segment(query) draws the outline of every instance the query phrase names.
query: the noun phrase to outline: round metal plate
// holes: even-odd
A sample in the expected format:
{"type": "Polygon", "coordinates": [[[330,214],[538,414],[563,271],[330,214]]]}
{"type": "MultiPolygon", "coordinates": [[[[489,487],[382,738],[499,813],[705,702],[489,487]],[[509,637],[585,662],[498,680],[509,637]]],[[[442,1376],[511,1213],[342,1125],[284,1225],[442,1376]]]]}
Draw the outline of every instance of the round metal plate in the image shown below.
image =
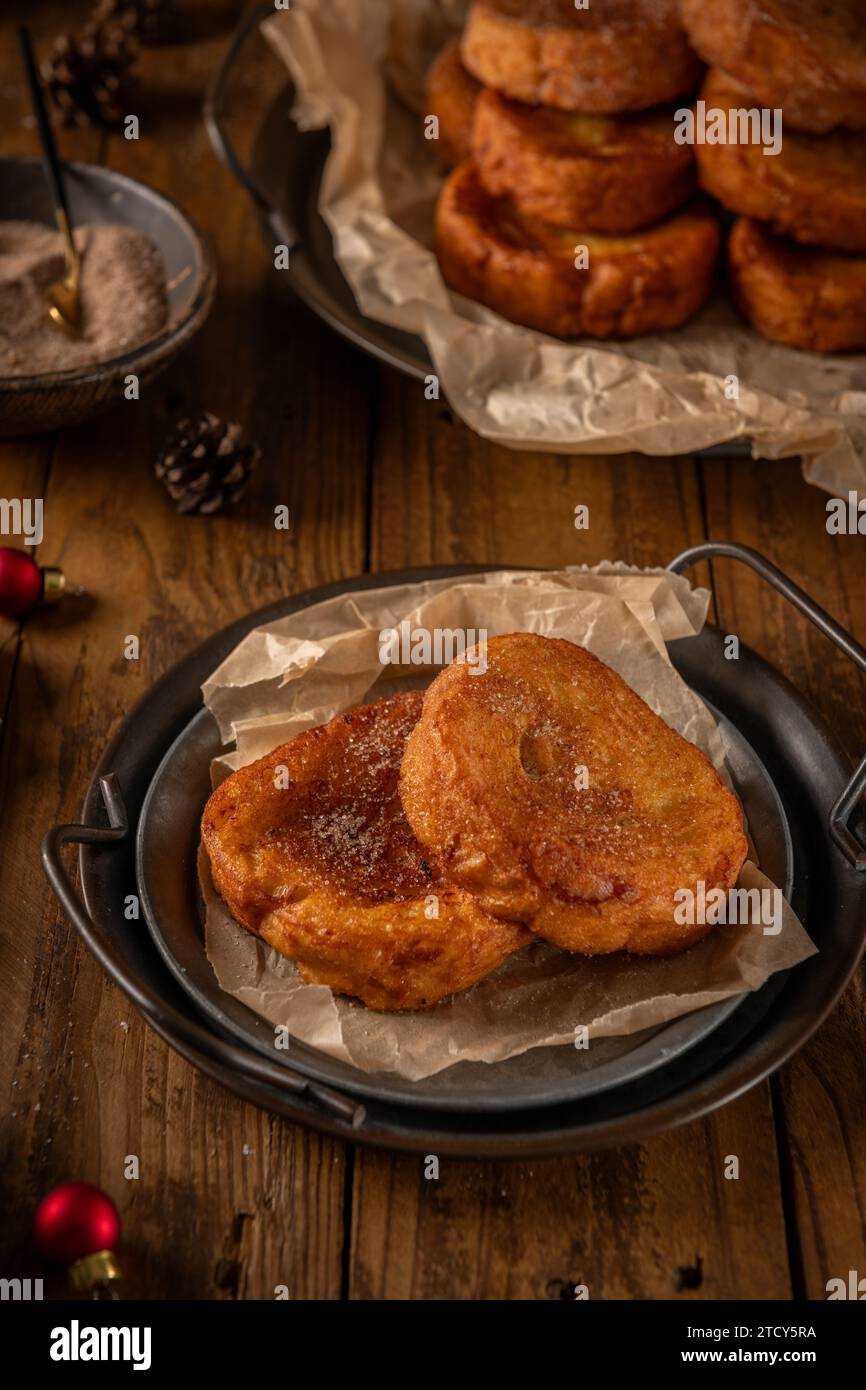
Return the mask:
{"type": "MultiPolygon", "coordinates": [[[[134,847],[129,837],[111,849],[83,848],[80,855],[82,887],[93,924],[87,943],[121,987],[133,995],[144,982],[160,1001],[147,1020],[184,1055],[230,1089],[289,1118],[356,1142],[415,1151],[482,1156],[529,1156],[628,1143],[658,1129],[690,1120],[737,1096],[777,1067],[811,1034],[835,1002],[855,968],[866,936],[866,881],[851,868],[829,839],[826,814],[847,779],[848,765],[831,735],[799,694],[757,655],[741,645],[739,662],[725,661],[720,634],[709,628],[700,637],[671,645],[672,660],[687,681],[730,721],[756,753],[786,812],[794,877],[790,900],[821,950],[818,956],[751,994],[703,1039],[668,1063],[633,1080],[584,1098],[506,1112],[429,1108],[370,1097],[364,1126],[358,1130],[322,1111],[314,1102],[282,1091],[177,1041],[180,1019],[198,1019],[198,1008],[169,971],[147,932],[124,917],[124,901],[135,881],[134,847]]],[[[166,752],[201,708],[200,683],[252,627],[345,591],[468,572],[464,565],[363,577],[299,595],[241,619],[210,639],[160,680],[124,722],[97,766],[82,814],[86,823],[105,824],[98,778],[112,771],[119,776],[133,829],[137,825],[146,796],[166,752]]],[[[214,1051],[220,1056],[222,1025],[214,1025],[214,1051]]]]}
{"type": "MultiPolygon", "coordinates": [[[[394,1073],[365,1073],[294,1040],[289,1053],[275,1053],[273,1025],[221,989],[204,950],[203,910],[196,873],[201,813],[211,789],[209,763],[223,751],[214,719],[203,709],[173,743],[158,769],[144,801],[137,831],[136,870],[139,897],[151,935],[170,971],[208,1017],[230,1035],[314,1079],[355,1094],[433,1108],[502,1111],[554,1104],[591,1095],[611,1086],[639,1079],[698,1044],[739,1005],[739,996],[630,1036],[600,1040],[587,1051],[564,1046],[534,1049],[499,1064],[460,1063],[422,1081],[406,1081],[394,1073]]],[[[732,770],[764,870],[789,893],[794,883],[790,832],[784,810],[753,748],[724,720],[732,770]]]]}

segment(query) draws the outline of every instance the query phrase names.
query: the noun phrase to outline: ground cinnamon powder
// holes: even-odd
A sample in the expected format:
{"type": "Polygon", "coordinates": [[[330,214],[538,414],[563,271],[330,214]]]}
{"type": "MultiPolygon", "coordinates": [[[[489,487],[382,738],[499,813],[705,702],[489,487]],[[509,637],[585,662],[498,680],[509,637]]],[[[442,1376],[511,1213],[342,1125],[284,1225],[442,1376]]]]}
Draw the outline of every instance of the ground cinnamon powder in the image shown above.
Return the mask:
{"type": "Polygon", "coordinates": [[[50,227],[27,221],[0,221],[0,376],[26,376],[90,366],[122,355],[156,336],[168,321],[168,301],[164,272],[159,253],[148,237],[134,229],[120,225],[92,225],[76,229],[75,240],[82,258],[81,275],[82,337],[73,340],[52,324],[46,308],[46,289],[64,276],[65,264],[62,237],[50,227]]]}

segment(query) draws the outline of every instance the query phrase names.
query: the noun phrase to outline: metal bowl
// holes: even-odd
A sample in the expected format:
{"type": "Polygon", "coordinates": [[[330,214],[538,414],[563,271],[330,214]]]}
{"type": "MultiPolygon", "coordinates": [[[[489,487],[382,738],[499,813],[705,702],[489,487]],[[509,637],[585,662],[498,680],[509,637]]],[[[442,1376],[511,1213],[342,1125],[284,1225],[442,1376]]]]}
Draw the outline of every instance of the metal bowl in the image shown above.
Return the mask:
{"type": "MultiPolygon", "coordinates": [[[[70,162],[65,167],[70,212],[75,225],[112,223],[130,226],[147,235],[159,250],[169,288],[169,320],[158,336],[121,356],[83,368],[25,376],[0,376],[0,436],[7,437],[51,430],[78,423],[108,408],[120,399],[125,376],[133,372],[143,385],[161,373],[203,324],[212,305],[216,284],[215,264],[205,242],[176,205],[164,195],[142,183],[105,168],[70,162]]],[[[15,156],[0,158],[0,199],[4,220],[24,220],[53,225],[53,208],[39,159],[15,156]]]]}

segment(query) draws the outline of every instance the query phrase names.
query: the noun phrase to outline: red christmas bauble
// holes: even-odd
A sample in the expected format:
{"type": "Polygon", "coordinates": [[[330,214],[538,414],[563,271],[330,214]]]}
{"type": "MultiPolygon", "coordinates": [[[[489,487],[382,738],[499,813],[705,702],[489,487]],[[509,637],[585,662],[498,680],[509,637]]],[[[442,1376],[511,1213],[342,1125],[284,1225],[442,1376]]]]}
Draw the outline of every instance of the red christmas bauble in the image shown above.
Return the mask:
{"type": "Polygon", "coordinates": [[[10,547],[0,547],[0,614],[9,618],[18,618],[32,610],[41,599],[43,590],[43,575],[35,560],[25,551],[10,547]]]}
{"type": "Polygon", "coordinates": [[[85,1256],[104,1250],[114,1251],[120,1237],[120,1219],[116,1206],[108,1196],[90,1183],[70,1182],[57,1187],[42,1200],[34,1216],[34,1238],[41,1253],[49,1260],[68,1267],[85,1256]]]}

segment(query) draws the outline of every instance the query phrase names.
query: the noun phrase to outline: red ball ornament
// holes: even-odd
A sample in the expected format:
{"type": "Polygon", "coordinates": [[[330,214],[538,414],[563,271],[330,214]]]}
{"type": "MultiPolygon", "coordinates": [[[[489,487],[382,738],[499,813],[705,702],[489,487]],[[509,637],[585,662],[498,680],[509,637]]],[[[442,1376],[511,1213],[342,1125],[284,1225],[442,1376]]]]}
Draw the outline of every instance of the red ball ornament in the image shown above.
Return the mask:
{"type": "Polygon", "coordinates": [[[90,1183],[70,1182],[57,1187],[42,1200],[34,1216],[34,1236],[41,1253],[51,1261],[68,1267],[84,1257],[99,1251],[116,1249],[120,1234],[120,1219],[116,1206],[108,1196],[90,1183]]]}
{"type": "Polygon", "coordinates": [[[11,547],[0,547],[0,615],[8,618],[17,619],[32,611],[39,603],[55,601],[61,597],[64,586],[64,577],[62,571],[52,567],[40,568],[32,557],[25,551],[11,547]]]}
{"type": "Polygon", "coordinates": [[[36,1211],[33,1224],[34,1239],[42,1255],[52,1262],[67,1267],[74,1290],[96,1298],[117,1298],[116,1285],[121,1276],[113,1253],[120,1236],[120,1219],[116,1206],[106,1194],[91,1184],[80,1182],[70,1182],[57,1187],[43,1199],[36,1211]]]}

